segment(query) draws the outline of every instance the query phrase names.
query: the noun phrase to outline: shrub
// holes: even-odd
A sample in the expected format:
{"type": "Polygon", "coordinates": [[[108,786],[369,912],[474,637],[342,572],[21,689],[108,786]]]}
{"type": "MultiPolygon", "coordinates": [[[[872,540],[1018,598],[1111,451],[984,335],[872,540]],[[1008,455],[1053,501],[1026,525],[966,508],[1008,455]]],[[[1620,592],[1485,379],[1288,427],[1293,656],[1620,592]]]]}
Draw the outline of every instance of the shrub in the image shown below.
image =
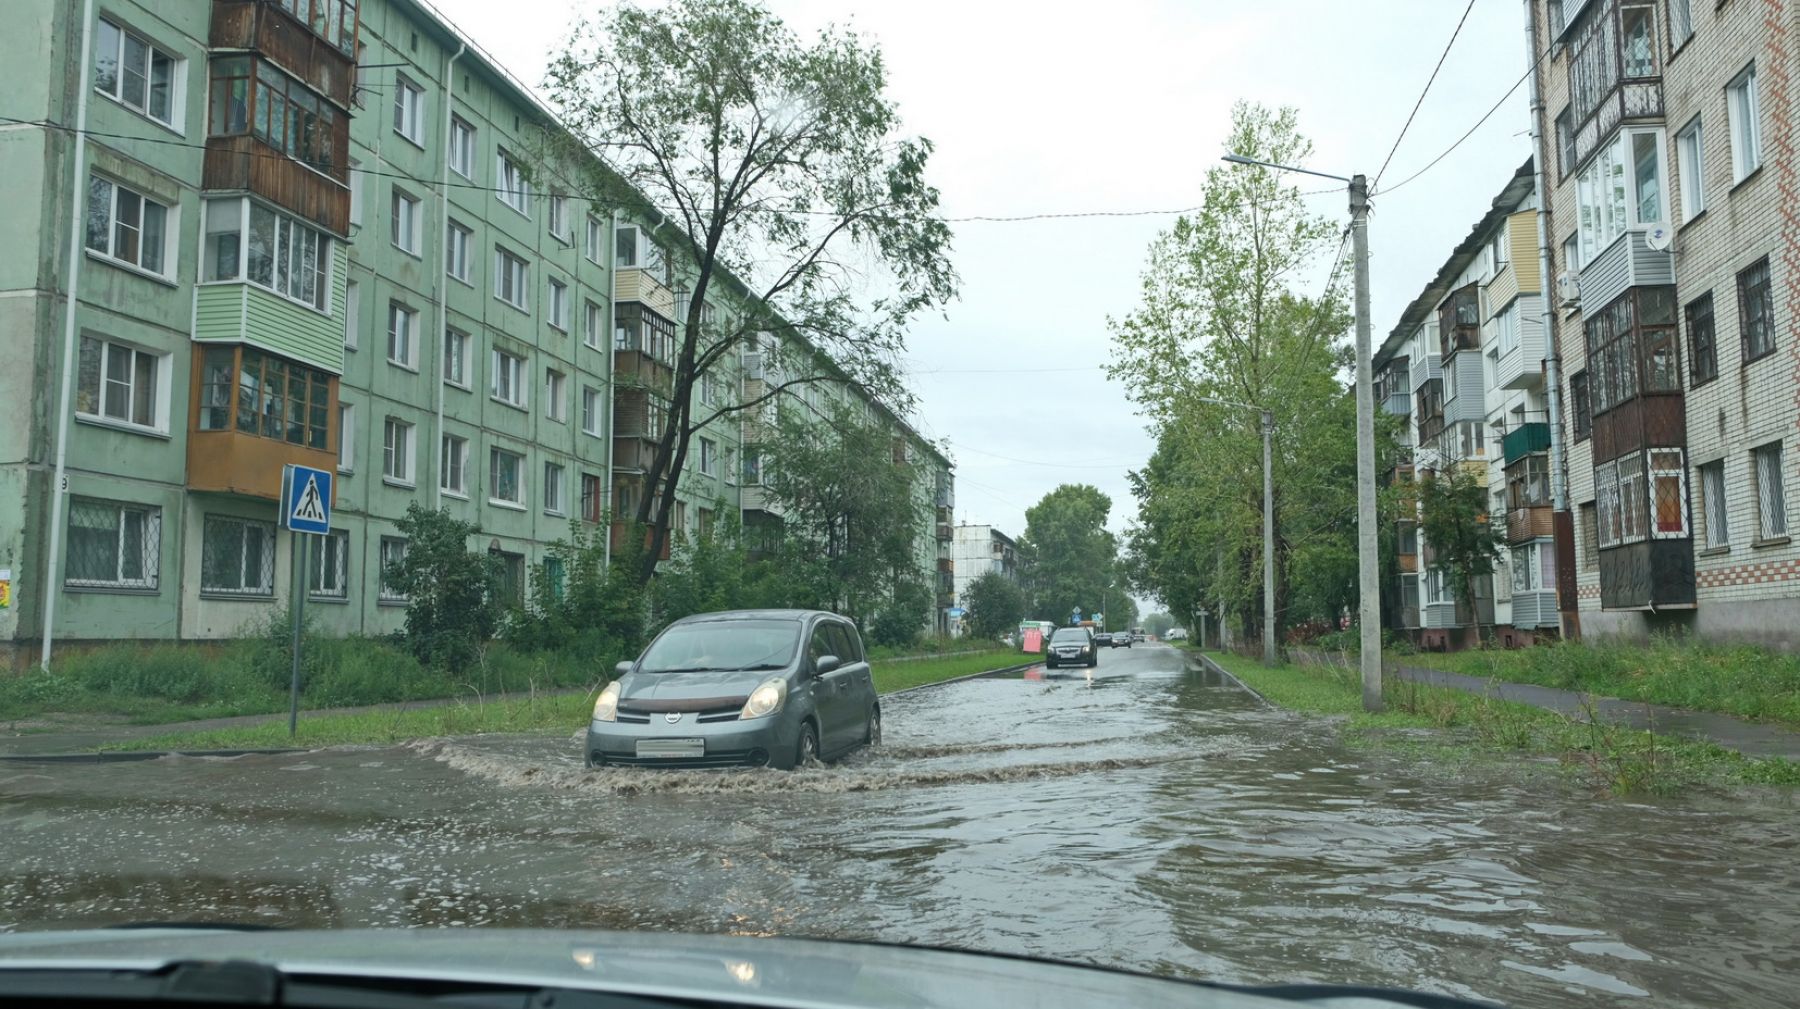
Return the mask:
{"type": "Polygon", "coordinates": [[[426,509],[413,502],[397,525],[407,541],[404,557],[385,575],[394,588],[408,597],[405,630],[407,644],[419,662],[460,673],[474,661],[481,644],[491,637],[497,624],[494,598],[499,579],[492,558],[468,549],[469,540],[480,532],[478,525],[454,518],[447,510],[426,509]]]}

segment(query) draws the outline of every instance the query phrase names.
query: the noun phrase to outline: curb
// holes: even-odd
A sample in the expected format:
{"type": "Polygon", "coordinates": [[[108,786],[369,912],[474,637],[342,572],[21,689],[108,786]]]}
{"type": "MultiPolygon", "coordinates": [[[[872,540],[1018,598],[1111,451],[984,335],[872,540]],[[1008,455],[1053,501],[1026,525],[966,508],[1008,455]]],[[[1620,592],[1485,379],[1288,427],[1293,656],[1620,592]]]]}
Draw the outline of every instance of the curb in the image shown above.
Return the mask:
{"type": "Polygon", "coordinates": [[[984,677],[1020,671],[1042,664],[1040,662],[1033,662],[967,674],[947,679],[905,688],[878,695],[882,697],[894,697],[984,677]]]}
{"type": "Polygon", "coordinates": [[[198,750],[96,751],[92,752],[37,754],[0,754],[0,762],[15,763],[117,763],[142,761],[174,756],[224,758],[251,755],[268,755],[307,752],[305,748],[287,748],[198,750]]]}
{"type": "Polygon", "coordinates": [[[1191,654],[1198,664],[1230,681],[1259,700],[1266,706],[1272,708],[1280,708],[1263,694],[1251,687],[1239,678],[1225,669],[1203,653],[1196,652],[1191,654]]]}

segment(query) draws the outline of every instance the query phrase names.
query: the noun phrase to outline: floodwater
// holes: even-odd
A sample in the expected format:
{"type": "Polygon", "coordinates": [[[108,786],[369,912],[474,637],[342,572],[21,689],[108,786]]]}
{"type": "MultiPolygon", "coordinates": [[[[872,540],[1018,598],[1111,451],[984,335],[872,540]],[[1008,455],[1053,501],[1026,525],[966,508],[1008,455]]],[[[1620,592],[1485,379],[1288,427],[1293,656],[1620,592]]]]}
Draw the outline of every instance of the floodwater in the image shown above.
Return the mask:
{"type": "Polygon", "coordinates": [[[837,765],[794,773],[583,770],[575,737],[500,737],[221,760],[182,758],[104,765],[0,764],[0,929],[79,927],[153,920],[221,920],[297,926],[567,926],[846,937],[1019,952],[1235,982],[1330,981],[1430,989],[1516,1005],[1795,1006],[1800,990],[1800,809],[1780,792],[1634,803],[1599,794],[1546,768],[1431,766],[1412,754],[1344,748],[1330,723],[1268,709],[1232,684],[1185,670],[1173,649],[1143,646],[1103,653],[1099,668],[964,682],[887,700],[885,746],[837,765]]]}

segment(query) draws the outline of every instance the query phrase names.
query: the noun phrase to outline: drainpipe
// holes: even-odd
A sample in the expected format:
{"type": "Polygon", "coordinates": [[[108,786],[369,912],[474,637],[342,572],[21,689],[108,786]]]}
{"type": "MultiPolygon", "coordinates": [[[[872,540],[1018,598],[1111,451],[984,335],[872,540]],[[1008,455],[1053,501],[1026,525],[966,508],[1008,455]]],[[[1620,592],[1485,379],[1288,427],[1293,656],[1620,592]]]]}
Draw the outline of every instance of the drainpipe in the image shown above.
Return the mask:
{"type": "MultiPolygon", "coordinates": [[[[603,333],[603,347],[608,365],[605,386],[605,410],[603,419],[605,468],[603,480],[603,501],[600,513],[605,521],[603,532],[603,552],[604,566],[610,571],[612,513],[616,491],[613,465],[614,457],[614,393],[616,377],[614,343],[612,335],[603,333]]],[[[609,265],[610,289],[608,312],[616,318],[618,285],[617,234],[619,226],[617,209],[611,213],[611,241],[607,256],[609,265]]]]}
{"type": "Polygon", "coordinates": [[[67,474],[67,452],[77,341],[76,319],[80,271],[83,262],[84,206],[82,181],[85,160],[87,111],[91,86],[86,76],[91,63],[94,0],[84,0],[80,36],[71,184],[64,335],[57,419],[54,472],[50,493],[50,513],[43,593],[44,598],[40,665],[47,672],[53,647],[55,606],[60,594],[59,559],[62,549],[62,533],[67,474]]]}
{"type": "Polygon", "coordinates": [[[1550,230],[1542,121],[1545,109],[1538,82],[1536,42],[1538,23],[1535,0],[1525,0],[1529,90],[1530,125],[1540,278],[1541,328],[1546,347],[1544,362],[1546,382],[1553,522],[1561,631],[1566,640],[1580,637],[1579,613],[1574,571],[1575,558],[1574,523],[1568,496],[1566,451],[1561,414],[1561,375],[1560,342],[1555,331],[1554,278],[1550,271],[1550,230]]]}
{"type": "MultiPolygon", "coordinates": [[[[441,471],[445,418],[445,399],[443,371],[447,327],[447,268],[438,272],[436,286],[437,331],[439,351],[434,385],[435,397],[436,444],[440,470],[438,481],[433,491],[433,507],[441,510],[444,478],[441,471]]],[[[466,51],[466,41],[460,41],[457,51],[446,60],[443,77],[445,93],[443,127],[440,140],[443,157],[439,190],[440,214],[440,249],[447,255],[449,236],[448,195],[450,168],[448,142],[451,130],[454,87],[452,76],[455,63],[466,51]]]]}

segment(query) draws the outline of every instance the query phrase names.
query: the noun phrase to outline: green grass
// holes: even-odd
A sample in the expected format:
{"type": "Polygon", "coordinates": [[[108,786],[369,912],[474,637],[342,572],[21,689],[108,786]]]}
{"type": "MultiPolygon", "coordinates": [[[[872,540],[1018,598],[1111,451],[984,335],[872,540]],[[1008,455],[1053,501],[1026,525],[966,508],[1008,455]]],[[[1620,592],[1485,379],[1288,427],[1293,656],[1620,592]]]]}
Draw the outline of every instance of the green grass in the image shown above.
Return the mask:
{"type": "MultiPolygon", "coordinates": [[[[411,709],[391,708],[352,712],[302,715],[296,736],[289,738],[285,716],[254,725],[218,729],[165,733],[120,743],[111,749],[165,751],[174,750],[254,749],[362,744],[389,744],[411,739],[496,732],[573,732],[586,724],[595,694],[591,690],[581,693],[540,694],[489,701],[467,699],[451,704],[411,709]]],[[[1011,649],[993,649],[982,653],[903,662],[877,661],[872,667],[877,690],[883,693],[1017,664],[1011,649]]]]}
{"type": "Polygon", "coordinates": [[[1610,724],[1576,721],[1550,711],[1461,691],[1391,680],[1384,683],[1384,712],[1363,712],[1359,676],[1352,668],[1282,665],[1271,668],[1238,656],[1208,651],[1207,655],[1276,705],[1305,713],[1345,716],[1346,738],[1358,745],[1387,746],[1463,758],[1483,756],[1495,759],[1552,758],[1581,778],[1619,793],[1666,793],[1693,786],[1800,785],[1800,764],[1780,759],[1753,759],[1709,743],[1680,740],[1610,724]]]}

